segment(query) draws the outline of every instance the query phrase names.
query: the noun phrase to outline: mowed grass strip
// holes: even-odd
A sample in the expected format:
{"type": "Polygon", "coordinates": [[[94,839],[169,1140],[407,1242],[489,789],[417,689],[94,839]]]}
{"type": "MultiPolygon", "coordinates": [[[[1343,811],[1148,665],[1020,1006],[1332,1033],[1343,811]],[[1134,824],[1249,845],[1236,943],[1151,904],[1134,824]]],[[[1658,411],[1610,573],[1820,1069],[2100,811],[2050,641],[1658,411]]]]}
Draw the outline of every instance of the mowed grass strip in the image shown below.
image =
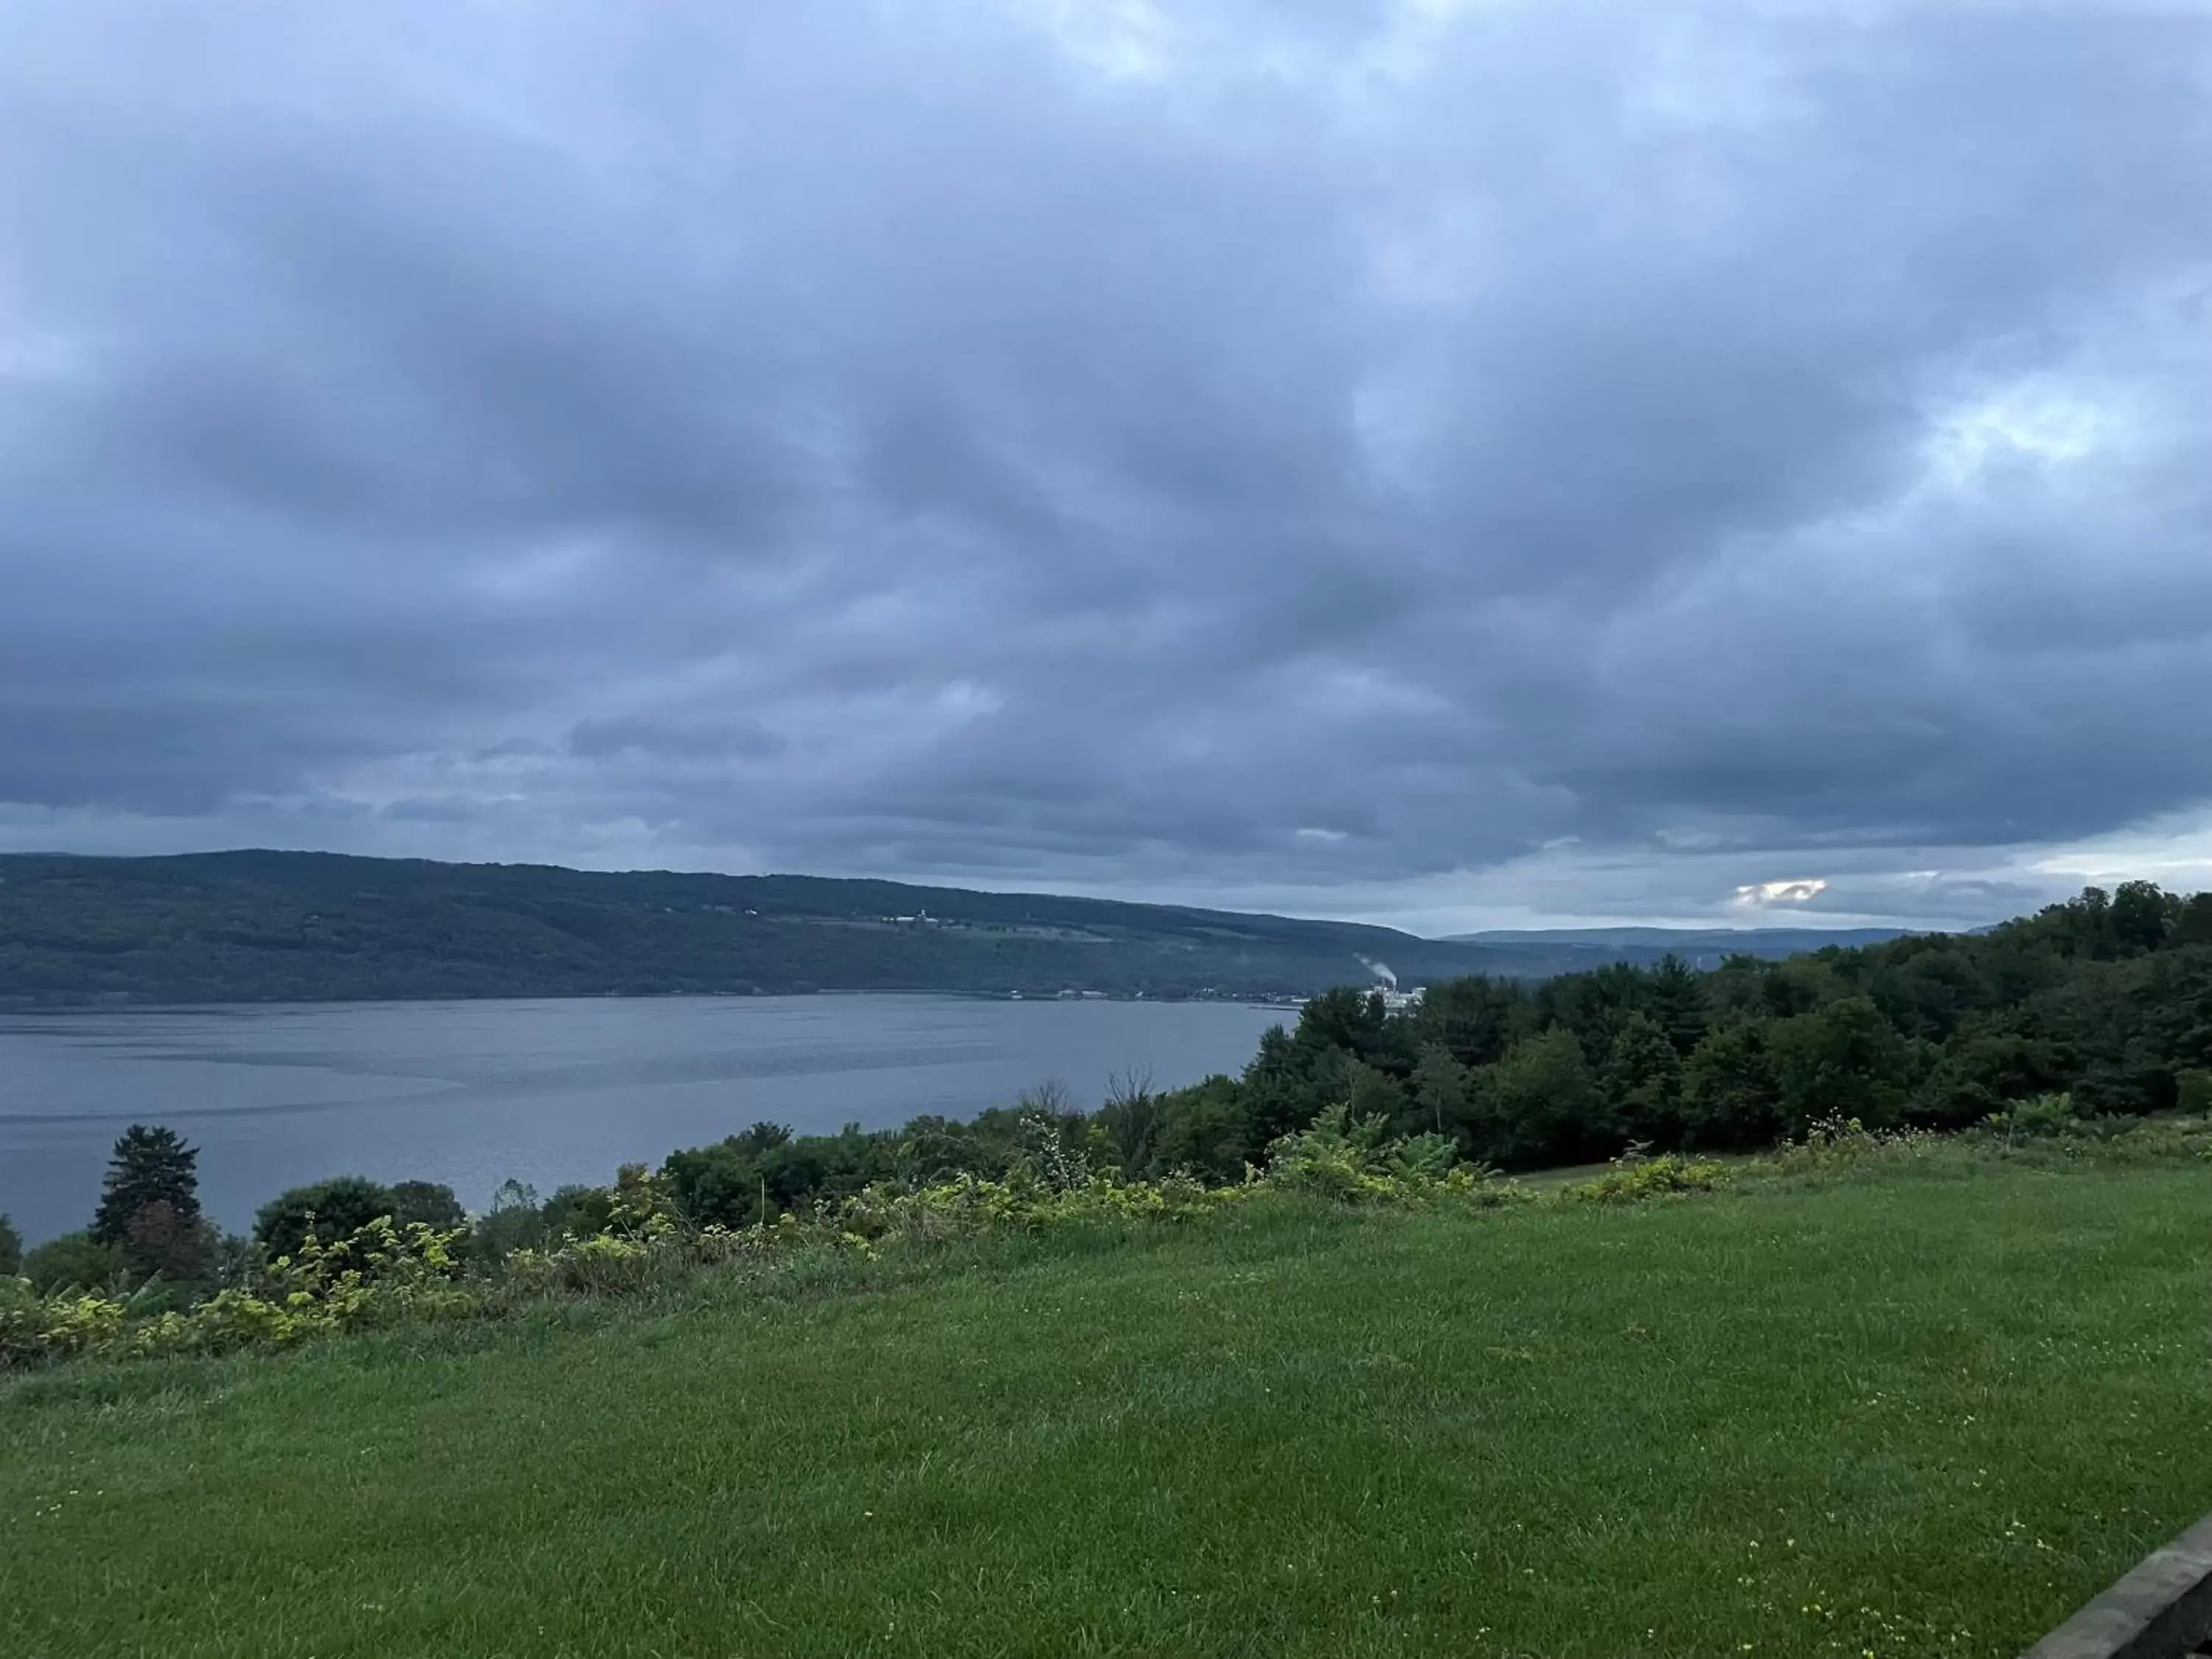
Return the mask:
{"type": "Polygon", "coordinates": [[[0,1387],[0,1624],[20,1659],[85,1655],[2011,1655],[2212,1504],[2211,1178],[2197,1168],[2046,1173],[1985,1167],[1605,1210],[1365,1216],[1274,1202],[1202,1224],[974,1244],[933,1259],[712,1279],[665,1305],[336,1341],[279,1358],[80,1367],[0,1387]]]}

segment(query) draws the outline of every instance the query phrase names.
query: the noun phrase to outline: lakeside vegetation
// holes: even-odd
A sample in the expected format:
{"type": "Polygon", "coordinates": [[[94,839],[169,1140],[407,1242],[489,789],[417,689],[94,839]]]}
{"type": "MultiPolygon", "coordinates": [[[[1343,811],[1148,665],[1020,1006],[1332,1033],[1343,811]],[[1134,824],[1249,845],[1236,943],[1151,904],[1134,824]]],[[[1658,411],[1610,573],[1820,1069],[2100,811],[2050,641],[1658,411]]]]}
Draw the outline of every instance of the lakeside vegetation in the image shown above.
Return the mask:
{"type": "Polygon", "coordinates": [[[1164,1092],[1125,1077],[1097,1112],[1075,1113],[1048,1091],[973,1121],[798,1137],[771,1123],[545,1197],[511,1184],[475,1216],[445,1187],[343,1176],[270,1198],[249,1237],[223,1238],[198,1211],[197,1152],[157,1123],[125,1133],[87,1231],[30,1249],[0,1233],[0,1587],[33,1657],[83,1653],[995,1653],[2006,1656],[2199,1513],[2212,1480],[2203,1291],[2212,1258],[2212,903],[2131,884],[1972,938],[1907,939],[1776,963],[1616,967],[1536,986],[1469,978],[1400,1013],[1350,991],[1317,997],[1236,1077],[1164,1092]]]}
{"type": "MultiPolygon", "coordinates": [[[[199,1214],[194,1154],[168,1129],[141,1127],[123,1138],[93,1225],[21,1256],[30,1291],[44,1298],[99,1289],[166,1315],[223,1294],[250,1294],[311,1237],[337,1248],[380,1217],[441,1237],[458,1264],[495,1272],[512,1256],[610,1237],[621,1203],[642,1204],[690,1233],[733,1235],[788,1221],[818,1227],[938,1193],[1013,1188],[1224,1192],[1269,1176],[1321,1128],[1420,1176],[1484,1184],[1492,1171],[1528,1172],[1644,1152],[1736,1153],[1803,1140],[1816,1123],[1943,1132],[1990,1124],[2006,1135],[2106,1133],[2136,1118],[2212,1109],[2212,895],[2177,896],[2136,882],[2081,896],[1980,935],[1914,937],[1772,962],[1739,957],[1702,974],[1669,959],[1648,969],[1624,963],[1534,985],[1477,975],[1437,985],[1416,1007],[1393,1012],[1374,994],[1340,988],[1307,1001],[1293,1030],[1271,1030],[1242,1075],[1164,1092],[1124,1076],[1097,1112],[1073,1112],[1049,1089],[968,1121],[921,1116],[896,1129],[799,1136],[766,1121],[602,1188],[569,1187],[546,1197],[511,1182],[474,1218],[446,1187],[343,1176],[271,1198],[248,1238],[224,1238],[199,1214]]],[[[0,1255],[19,1249],[0,1219],[0,1255]]]]}

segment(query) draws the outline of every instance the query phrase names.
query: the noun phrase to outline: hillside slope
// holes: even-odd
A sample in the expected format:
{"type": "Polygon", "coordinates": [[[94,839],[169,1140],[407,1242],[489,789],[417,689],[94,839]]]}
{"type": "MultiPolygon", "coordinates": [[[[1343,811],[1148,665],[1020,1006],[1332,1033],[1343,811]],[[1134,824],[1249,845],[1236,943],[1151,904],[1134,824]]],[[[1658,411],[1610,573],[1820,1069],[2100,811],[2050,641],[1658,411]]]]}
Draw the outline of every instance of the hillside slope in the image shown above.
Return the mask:
{"type": "Polygon", "coordinates": [[[1622,960],[1648,965],[1669,954],[1699,969],[1715,968],[1732,955],[1778,959],[1835,946],[1847,949],[1898,939],[1908,930],[1894,927],[1814,928],[1810,927],[1702,928],[1623,926],[1608,927],[1488,930],[1449,937],[1448,941],[1516,950],[1549,948],[1575,952],[1577,969],[1622,960]]]}
{"type": "Polygon", "coordinates": [[[2203,1178],[2195,1168],[1966,1170],[1946,1159],[1925,1170],[1622,1211],[1565,1206],[1354,1215],[1315,1205],[1248,1206],[1207,1221],[1020,1237],[733,1270],[629,1307],[558,1307],[500,1326],[409,1328],[274,1357],[86,1364],[0,1385],[0,1598],[20,1659],[94,1655],[856,1656],[1546,1656],[1546,1659],[1741,1656],[2007,1659],[2199,1514],[2212,1487],[2212,1373],[2203,1359],[2203,1178]]]}
{"type": "Polygon", "coordinates": [[[1301,994],[1370,978],[1364,960],[1385,962],[1410,984],[1477,972],[1531,976],[1558,971],[1575,953],[1553,946],[1513,950],[1423,940],[1387,928],[1170,907],[794,876],[585,872],[550,866],[450,864],[308,854],[243,851],[146,859],[0,855],[0,997],[198,1001],[884,989],[1037,994],[1073,989],[1165,996],[1301,994]]]}

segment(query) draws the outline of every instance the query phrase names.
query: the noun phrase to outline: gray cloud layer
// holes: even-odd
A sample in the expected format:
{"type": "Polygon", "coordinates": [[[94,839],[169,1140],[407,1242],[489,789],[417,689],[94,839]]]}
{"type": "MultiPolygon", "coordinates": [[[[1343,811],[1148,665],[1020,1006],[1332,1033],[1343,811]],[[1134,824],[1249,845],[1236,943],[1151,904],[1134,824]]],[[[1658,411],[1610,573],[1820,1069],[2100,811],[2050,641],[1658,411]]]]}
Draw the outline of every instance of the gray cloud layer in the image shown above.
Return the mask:
{"type": "Polygon", "coordinates": [[[2039,854],[2212,799],[2212,14],[2201,5],[1513,0],[1150,8],[1139,0],[663,7],[112,3],[18,9],[0,88],[0,841],[149,849],[228,841],[597,862],[785,867],[1145,891],[1444,920],[1510,914],[1705,914],[1750,883],[1825,878],[1815,908],[1978,921],[2071,878],[2039,854]]]}

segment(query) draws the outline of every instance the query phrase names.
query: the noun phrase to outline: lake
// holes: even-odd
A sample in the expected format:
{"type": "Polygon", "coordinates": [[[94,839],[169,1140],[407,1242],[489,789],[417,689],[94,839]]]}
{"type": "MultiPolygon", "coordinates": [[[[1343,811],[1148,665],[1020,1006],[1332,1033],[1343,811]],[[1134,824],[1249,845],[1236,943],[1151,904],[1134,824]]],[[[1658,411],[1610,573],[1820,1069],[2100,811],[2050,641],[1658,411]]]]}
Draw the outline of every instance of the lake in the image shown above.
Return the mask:
{"type": "Polygon", "coordinates": [[[342,1173],[446,1182],[474,1209],[510,1176],[548,1192],[563,1182],[608,1182],[619,1164],[718,1139],[764,1118],[806,1132],[893,1126],[923,1112],[966,1117],[1049,1080],[1062,1084],[1077,1104],[1096,1105],[1115,1071],[1146,1073],[1162,1088],[1243,1068],[1267,1026],[1290,1019],[1287,1012],[1222,1003],[980,1000],[927,996],[816,995],[801,997],[555,1000],[0,1013],[0,1206],[32,1243],[88,1223],[112,1139],[131,1121],[167,1123],[199,1147],[202,1200],[212,1218],[242,1231],[258,1206],[286,1187],[342,1173]]]}

